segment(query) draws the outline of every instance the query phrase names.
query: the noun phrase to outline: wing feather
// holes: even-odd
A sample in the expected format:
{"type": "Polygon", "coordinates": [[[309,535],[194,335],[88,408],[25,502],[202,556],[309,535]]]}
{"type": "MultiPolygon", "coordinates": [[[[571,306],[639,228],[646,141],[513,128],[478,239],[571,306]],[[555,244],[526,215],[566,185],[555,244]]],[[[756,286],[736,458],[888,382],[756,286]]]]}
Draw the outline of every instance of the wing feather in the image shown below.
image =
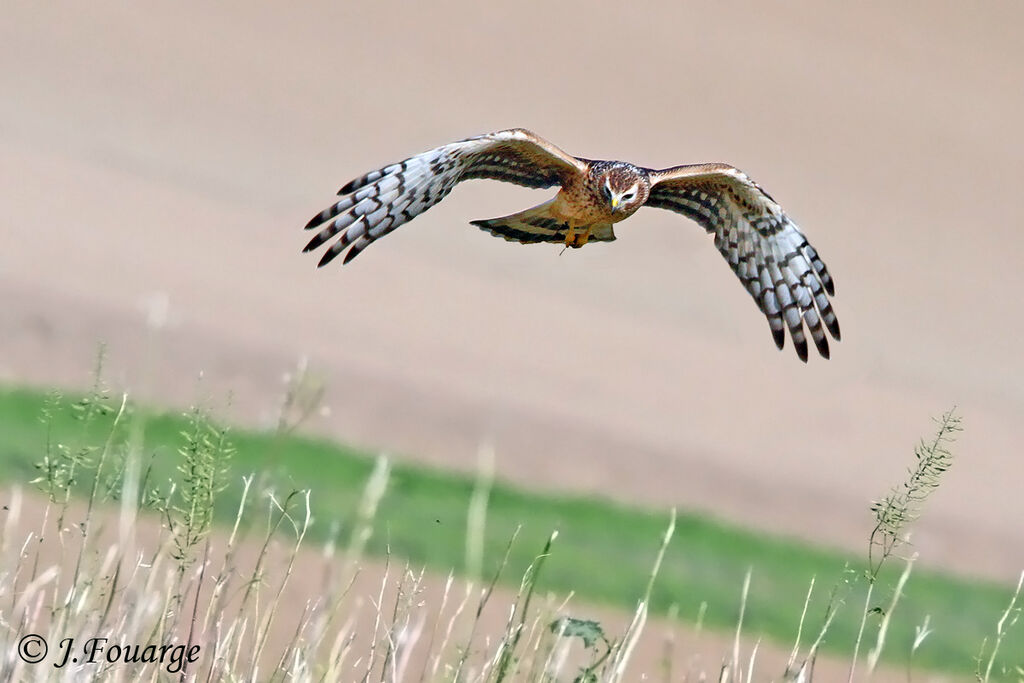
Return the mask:
{"type": "Polygon", "coordinates": [[[840,340],[840,328],[828,295],[834,295],[834,283],[826,266],[798,228],[768,194],[741,171],[725,164],[698,164],[649,172],[652,188],[646,205],[680,213],[694,220],[715,236],[715,244],[767,319],[776,345],[783,349],[787,330],[799,357],[806,362],[808,351],[805,327],[820,354],[828,359],[830,351],[823,325],[835,340],[840,340]]]}
{"type": "Polygon", "coordinates": [[[481,178],[498,180],[536,188],[544,188],[568,182],[572,176],[587,171],[587,162],[567,154],[549,142],[524,129],[510,129],[451,143],[370,172],[347,183],[338,191],[341,199],[312,218],[306,225],[306,230],[319,228],[319,232],[307,243],[304,251],[313,251],[336,237],[317,265],[325,266],[350,246],[343,263],[349,262],[374,241],[414,218],[442,200],[460,181],[481,178]]]}

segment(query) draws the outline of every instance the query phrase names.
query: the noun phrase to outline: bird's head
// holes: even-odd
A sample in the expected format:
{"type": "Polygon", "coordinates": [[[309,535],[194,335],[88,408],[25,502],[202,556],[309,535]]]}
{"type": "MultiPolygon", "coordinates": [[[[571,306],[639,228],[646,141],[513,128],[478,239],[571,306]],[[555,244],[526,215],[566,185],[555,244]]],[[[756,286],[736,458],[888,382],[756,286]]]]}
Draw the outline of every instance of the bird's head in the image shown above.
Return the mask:
{"type": "Polygon", "coordinates": [[[622,163],[616,163],[597,176],[598,189],[602,198],[613,213],[631,213],[641,206],[647,200],[650,189],[650,183],[646,174],[639,169],[630,165],[622,163]]]}

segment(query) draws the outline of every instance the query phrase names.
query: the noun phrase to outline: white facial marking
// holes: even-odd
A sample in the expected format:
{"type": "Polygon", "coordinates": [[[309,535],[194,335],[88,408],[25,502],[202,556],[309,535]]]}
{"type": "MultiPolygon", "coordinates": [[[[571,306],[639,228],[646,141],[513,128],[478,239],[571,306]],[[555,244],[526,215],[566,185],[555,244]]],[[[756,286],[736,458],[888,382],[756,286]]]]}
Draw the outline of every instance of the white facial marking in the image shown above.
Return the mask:
{"type": "Polygon", "coordinates": [[[638,189],[638,184],[634,184],[631,188],[615,196],[618,203],[622,203],[632,201],[636,196],[638,189]]]}

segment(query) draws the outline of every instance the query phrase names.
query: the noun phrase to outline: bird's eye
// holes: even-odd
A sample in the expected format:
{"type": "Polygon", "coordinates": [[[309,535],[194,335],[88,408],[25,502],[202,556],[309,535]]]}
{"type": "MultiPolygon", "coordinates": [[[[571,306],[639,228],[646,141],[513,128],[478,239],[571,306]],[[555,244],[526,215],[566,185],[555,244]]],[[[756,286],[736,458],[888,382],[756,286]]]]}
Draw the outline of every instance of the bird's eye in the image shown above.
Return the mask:
{"type": "Polygon", "coordinates": [[[634,192],[630,192],[623,195],[622,198],[623,201],[631,201],[634,196],[634,192]]]}
{"type": "Polygon", "coordinates": [[[606,197],[610,199],[611,197],[611,192],[610,188],[607,184],[603,186],[602,187],[602,191],[605,196],[606,197]]]}

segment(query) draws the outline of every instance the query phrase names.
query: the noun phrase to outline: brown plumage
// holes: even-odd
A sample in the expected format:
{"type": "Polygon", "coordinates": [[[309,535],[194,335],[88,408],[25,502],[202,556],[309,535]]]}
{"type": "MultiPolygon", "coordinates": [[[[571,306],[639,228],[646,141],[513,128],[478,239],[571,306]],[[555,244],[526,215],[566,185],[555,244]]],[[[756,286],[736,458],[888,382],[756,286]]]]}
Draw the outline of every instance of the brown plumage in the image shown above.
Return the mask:
{"type": "Polygon", "coordinates": [[[595,161],[571,156],[537,135],[522,129],[510,129],[451,143],[359,177],[340,188],[341,199],[310,220],[305,229],[320,228],[304,249],[309,252],[336,238],[320,259],[319,266],[325,265],[347,249],[344,263],[351,261],[371,243],[438,203],[463,179],[494,179],[535,188],[561,187],[555,197],[535,207],[501,218],[471,221],[473,225],[502,238],[523,243],[554,242],[578,249],[589,242],[615,241],[613,225],[629,217],[643,205],[666,209],[688,216],[715,235],[715,244],[768,320],[775,344],[782,349],[787,328],[800,358],[807,361],[806,327],[821,356],[830,357],[826,330],[838,341],[841,333],[828,296],[834,294],[832,277],[812,246],[774,200],[740,170],[725,164],[699,164],[653,170],[618,161],[595,161]]]}

